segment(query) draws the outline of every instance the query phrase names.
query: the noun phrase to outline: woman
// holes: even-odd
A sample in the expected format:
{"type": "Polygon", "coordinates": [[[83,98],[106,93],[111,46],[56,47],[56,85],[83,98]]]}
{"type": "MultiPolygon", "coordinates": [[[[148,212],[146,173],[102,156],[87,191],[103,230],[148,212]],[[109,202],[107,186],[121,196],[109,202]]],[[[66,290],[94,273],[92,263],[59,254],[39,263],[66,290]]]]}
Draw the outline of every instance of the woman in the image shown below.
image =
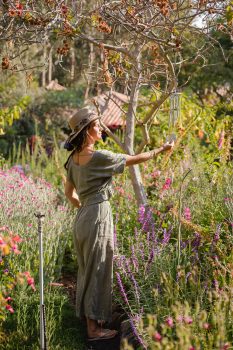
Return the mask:
{"type": "Polygon", "coordinates": [[[114,174],[123,173],[125,166],[141,163],[153,158],[162,152],[171,149],[174,144],[166,144],[158,149],[136,155],[117,154],[104,150],[94,151],[95,142],[101,139],[101,132],[100,117],[91,110],[87,108],[83,108],[70,118],[69,123],[72,130],[73,130],[65,144],[65,148],[73,151],[66,162],[65,167],[67,170],[67,179],[65,187],[65,193],[67,197],[74,206],[79,208],[76,217],[74,225],[74,241],[78,262],[77,296],[76,300],[77,316],[86,319],[88,336],[89,340],[108,339],[113,338],[117,334],[116,330],[103,329],[97,320],[110,321],[111,317],[111,304],[113,257],[113,225],[112,214],[109,200],[112,194],[111,181],[114,174]]]}

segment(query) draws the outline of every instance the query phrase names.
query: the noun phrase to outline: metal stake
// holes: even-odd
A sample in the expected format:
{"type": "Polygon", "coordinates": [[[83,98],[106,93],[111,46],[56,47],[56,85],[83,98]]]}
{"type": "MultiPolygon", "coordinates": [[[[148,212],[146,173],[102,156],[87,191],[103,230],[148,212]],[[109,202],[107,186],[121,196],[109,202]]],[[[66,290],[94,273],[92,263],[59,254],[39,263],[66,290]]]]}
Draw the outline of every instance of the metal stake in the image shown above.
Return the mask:
{"type": "Polygon", "coordinates": [[[38,213],[34,215],[37,217],[38,221],[38,227],[39,247],[39,274],[40,294],[40,349],[43,350],[47,350],[46,325],[45,318],[44,292],[44,288],[43,269],[43,241],[42,222],[42,218],[46,215],[40,214],[42,213],[38,213]]]}

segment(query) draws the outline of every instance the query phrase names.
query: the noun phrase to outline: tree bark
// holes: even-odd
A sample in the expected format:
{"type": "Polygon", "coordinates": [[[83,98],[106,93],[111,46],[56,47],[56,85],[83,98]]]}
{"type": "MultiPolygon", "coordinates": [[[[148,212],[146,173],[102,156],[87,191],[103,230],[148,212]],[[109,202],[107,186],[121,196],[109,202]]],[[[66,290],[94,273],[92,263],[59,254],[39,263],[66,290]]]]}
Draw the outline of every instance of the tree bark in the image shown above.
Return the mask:
{"type": "Polygon", "coordinates": [[[52,72],[53,64],[52,51],[53,53],[52,47],[50,47],[49,56],[49,60],[48,64],[49,62],[48,69],[48,82],[49,84],[52,80],[52,72]]]}
{"type": "Polygon", "coordinates": [[[74,80],[75,76],[75,51],[73,45],[70,49],[70,57],[71,65],[70,76],[71,84],[74,80]]]}
{"type": "Polygon", "coordinates": [[[43,48],[43,58],[44,66],[42,72],[42,87],[45,87],[46,85],[46,65],[45,61],[46,63],[47,50],[46,43],[43,48]]]}
{"type": "Polygon", "coordinates": [[[88,100],[90,87],[91,83],[91,74],[90,76],[92,69],[93,65],[95,56],[94,51],[94,47],[93,43],[89,43],[90,52],[89,55],[89,64],[87,76],[87,84],[84,96],[84,102],[86,102],[88,100]]]}
{"type": "MultiPolygon", "coordinates": [[[[136,60],[136,64],[135,68],[133,68],[132,72],[133,80],[132,78],[130,98],[126,121],[126,130],[124,146],[125,150],[131,155],[135,154],[134,147],[135,122],[136,111],[137,109],[140,86],[140,80],[141,76],[139,60],[139,51],[135,54],[136,60]]],[[[129,167],[132,183],[136,198],[138,206],[147,204],[147,198],[145,190],[143,185],[139,165],[134,165],[129,167]]]]}

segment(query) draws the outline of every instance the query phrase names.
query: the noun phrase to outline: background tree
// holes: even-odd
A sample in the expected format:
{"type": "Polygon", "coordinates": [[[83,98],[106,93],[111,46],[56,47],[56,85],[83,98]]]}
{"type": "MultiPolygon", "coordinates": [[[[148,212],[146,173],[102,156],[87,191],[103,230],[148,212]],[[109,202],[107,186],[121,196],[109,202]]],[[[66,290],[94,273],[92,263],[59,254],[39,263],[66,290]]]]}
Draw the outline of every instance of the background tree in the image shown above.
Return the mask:
{"type": "MultiPolygon", "coordinates": [[[[232,26],[232,5],[227,1],[204,0],[188,1],[153,0],[149,1],[137,0],[127,0],[108,2],[104,1],[90,2],[82,1],[78,2],[68,1],[63,2],[46,0],[37,2],[25,1],[2,1],[2,15],[0,25],[0,39],[3,43],[2,58],[2,70],[18,71],[22,70],[29,71],[36,67],[43,67],[44,62],[30,66],[25,63],[25,52],[36,45],[37,55],[47,42],[57,49],[58,58],[55,64],[61,67],[67,64],[67,59],[73,40],[85,47],[84,41],[94,46],[87,47],[87,51],[91,52],[88,73],[99,88],[111,90],[116,89],[121,92],[128,93],[130,98],[129,103],[125,110],[126,126],[124,142],[111,134],[123,151],[132,154],[140,152],[150,143],[149,130],[154,117],[162,105],[173,91],[184,86],[187,82],[181,77],[184,67],[188,73],[195,73],[196,69],[207,64],[207,57],[215,45],[221,46],[216,37],[211,34],[217,30],[229,32],[232,26]],[[137,114],[141,105],[140,98],[141,94],[146,88],[147,100],[144,104],[144,111],[143,118],[138,119],[137,114]],[[135,125],[140,125],[142,138],[140,144],[135,144],[135,125]],[[202,26],[196,23],[202,19],[202,26]],[[95,61],[93,65],[93,54],[95,54],[95,61]]],[[[146,204],[146,198],[138,166],[131,166],[130,171],[135,192],[139,204],[146,204]]],[[[50,50],[50,60],[47,53],[47,62],[52,61],[50,50]]]]}

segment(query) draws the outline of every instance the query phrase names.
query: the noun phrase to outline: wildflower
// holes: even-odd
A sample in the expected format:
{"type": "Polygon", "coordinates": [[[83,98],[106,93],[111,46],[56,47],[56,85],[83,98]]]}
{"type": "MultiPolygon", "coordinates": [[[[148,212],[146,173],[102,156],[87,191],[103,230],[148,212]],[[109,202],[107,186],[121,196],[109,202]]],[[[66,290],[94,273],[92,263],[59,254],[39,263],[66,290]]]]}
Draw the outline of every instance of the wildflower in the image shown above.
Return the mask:
{"type": "Polygon", "coordinates": [[[25,271],[24,274],[25,277],[26,275],[28,285],[32,287],[31,288],[35,291],[36,290],[34,282],[34,278],[32,277],[31,276],[29,272],[27,271],[25,271]]]}
{"type": "Polygon", "coordinates": [[[162,171],[156,170],[152,172],[151,175],[152,178],[156,178],[160,176],[161,172],[162,171]]]}
{"type": "Polygon", "coordinates": [[[153,339],[156,341],[161,342],[162,338],[161,334],[157,332],[155,332],[153,336],[153,339]]]}
{"type": "Polygon", "coordinates": [[[118,285],[120,289],[121,295],[126,304],[129,305],[129,302],[127,296],[125,292],[124,287],[121,280],[120,274],[117,271],[116,274],[118,285]]]}
{"type": "Polygon", "coordinates": [[[21,251],[18,250],[18,246],[15,244],[14,243],[11,247],[12,251],[16,254],[21,254],[21,251]]]}
{"type": "Polygon", "coordinates": [[[170,187],[172,182],[171,178],[167,178],[165,181],[165,183],[162,188],[162,190],[168,190],[170,187]]]}
{"type": "Polygon", "coordinates": [[[230,348],[230,344],[229,343],[225,343],[223,346],[222,348],[221,346],[221,350],[226,350],[230,348]]]}
{"type": "Polygon", "coordinates": [[[167,316],[166,323],[167,325],[172,328],[174,324],[173,319],[173,318],[169,316],[168,318],[167,316]]]}
{"type": "Polygon", "coordinates": [[[19,235],[15,235],[17,236],[13,236],[12,239],[14,242],[18,243],[22,242],[22,240],[19,235]]]}
{"type": "Polygon", "coordinates": [[[171,234],[172,228],[167,231],[166,227],[164,230],[163,241],[162,239],[162,244],[165,245],[169,242],[171,234]]]}
{"type": "Polygon", "coordinates": [[[196,348],[192,346],[188,349],[191,350],[196,350],[196,348]]]}
{"type": "Polygon", "coordinates": [[[207,330],[211,329],[210,328],[210,324],[206,322],[203,324],[203,328],[207,330]]]}
{"type": "Polygon", "coordinates": [[[11,305],[7,304],[6,307],[6,308],[10,313],[14,313],[14,310],[11,305]]]}
{"type": "Polygon", "coordinates": [[[184,319],[182,315],[178,315],[176,319],[178,321],[176,322],[182,323],[184,319]]]}
{"type": "Polygon", "coordinates": [[[193,319],[189,316],[185,316],[184,318],[184,322],[187,324],[192,324],[193,323],[193,319]]]}
{"type": "Polygon", "coordinates": [[[184,210],[184,217],[187,221],[191,221],[191,212],[189,207],[185,207],[184,210]]]}
{"type": "Polygon", "coordinates": [[[133,332],[134,336],[135,336],[139,343],[142,347],[144,349],[146,349],[146,347],[142,340],[142,339],[139,335],[137,330],[132,319],[130,317],[130,322],[131,328],[133,332]]]}
{"type": "Polygon", "coordinates": [[[199,248],[201,241],[201,237],[199,233],[195,232],[195,236],[192,242],[192,244],[193,250],[197,250],[199,248]]]}
{"type": "Polygon", "coordinates": [[[11,297],[7,297],[6,299],[5,297],[5,301],[12,301],[12,298],[11,297]]]}
{"type": "Polygon", "coordinates": [[[224,131],[221,131],[218,142],[218,149],[222,149],[224,143],[224,139],[225,133],[224,131]]]}
{"type": "Polygon", "coordinates": [[[221,226],[221,224],[219,224],[219,226],[218,224],[213,238],[212,243],[213,244],[217,243],[220,238],[221,226]]]}

